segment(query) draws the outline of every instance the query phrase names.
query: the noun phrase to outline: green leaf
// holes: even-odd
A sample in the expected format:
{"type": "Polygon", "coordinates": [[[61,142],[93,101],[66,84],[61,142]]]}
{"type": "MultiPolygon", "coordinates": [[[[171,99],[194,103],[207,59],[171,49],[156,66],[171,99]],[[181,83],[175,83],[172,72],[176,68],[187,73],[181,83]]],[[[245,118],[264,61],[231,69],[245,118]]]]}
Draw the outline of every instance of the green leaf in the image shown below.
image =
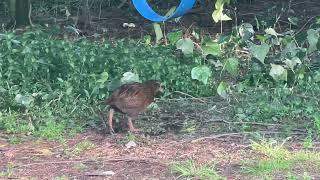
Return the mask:
{"type": "Polygon", "coordinates": [[[97,80],[97,82],[103,84],[104,83],[108,80],[109,76],[108,72],[102,72],[100,75],[100,79],[97,80]]]}
{"type": "Polygon", "coordinates": [[[121,81],[121,84],[124,84],[134,82],[140,82],[139,77],[138,75],[131,72],[127,72],[123,74],[123,76],[120,81],[121,81]]]}
{"type": "Polygon", "coordinates": [[[64,82],[63,79],[59,78],[56,79],[60,82],[64,82]]]}
{"type": "Polygon", "coordinates": [[[249,40],[253,36],[255,32],[252,25],[249,23],[243,23],[239,28],[239,34],[243,41],[245,41],[249,40]]]}
{"type": "Polygon", "coordinates": [[[296,56],[291,59],[285,59],[285,61],[284,61],[287,66],[291,69],[293,70],[294,68],[297,64],[301,64],[301,60],[297,57],[296,56]]]}
{"type": "Polygon", "coordinates": [[[203,47],[202,46],[203,53],[205,56],[209,54],[213,55],[214,56],[219,56],[221,53],[220,45],[216,42],[210,41],[208,43],[207,41],[203,47]]]}
{"type": "Polygon", "coordinates": [[[222,82],[219,83],[217,90],[217,92],[222,98],[227,99],[228,97],[228,87],[226,83],[222,81],[222,82]]]}
{"type": "Polygon", "coordinates": [[[307,32],[307,37],[309,45],[308,51],[309,53],[313,52],[317,50],[317,44],[319,40],[320,34],[319,36],[319,31],[320,29],[315,30],[313,29],[309,29],[307,32]]]}
{"type": "Polygon", "coordinates": [[[174,32],[171,32],[167,34],[167,37],[171,44],[175,44],[179,39],[181,39],[183,34],[182,31],[178,31],[174,32]]]}
{"type": "Polygon", "coordinates": [[[271,69],[269,73],[269,74],[274,80],[278,81],[283,80],[283,81],[287,81],[287,71],[283,66],[275,64],[271,64],[271,69]]]}
{"type": "Polygon", "coordinates": [[[215,8],[217,8],[213,11],[212,16],[213,19],[216,23],[220,21],[224,21],[233,20],[230,17],[223,13],[224,6],[225,4],[229,4],[230,2],[230,0],[217,0],[215,4],[215,8]]]}
{"type": "Polygon", "coordinates": [[[34,99],[33,98],[32,96],[26,96],[19,94],[18,93],[15,97],[15,101],[19,104],[23,105],[27,107],[30,106],[30,105],[34,99]]]}
{"type": "Polygon", "coordinates": [[[200,66],[198,66],[193,68],[191,72],[191,78],[194,79],[195,79],[204,83],[205,84],[209,83],[208,82],[208,80],[211,75],[211,71],[209,67],[204,65],[200,66]]]}
{"type": "Polygon", "coordinates": [[[149,45],[151,44],[151,36],[149,35],[147,35],[143,37],[144,41],[144,44],[149,45]]]}
{"type": "Polygon", "coordinates": [[[281,57],[284,58],[295,56],[296,56],[296,55],[298,51],[298,49],[295,42],[291,42],[289,43],[288,43],[284,49],[283,49],[281,53],[281,57]]]}
{"type": "Polygon", "coordinates": [[[189,38],[183,38],[185,39],[181,39],[177,41],[176,45],[177,49],[183,50],[182,51],[185,56],[189,56],[193,54],[194,46],[193,41],[189,38]]]}
{"type": "Polygon", "coordinates": [[[275,30],[276,29],[271,28],[267,28],[266,30],[265,28],[265,33],[271,35],[276,36],[277,38],[278,34],[275,30]]]}
{"type": "Polygon", "coordinates": [[[262,43],[263,44],[259,45],[252,44],[249,48],[250,53],[262,63],[264,64],[264,61],[269,51],[270,47],[268,44],[262,43]]]}
{"type": "Polygon", "coordinates": [[[160,41],[163,37],[162,29],[161,28],[160,24],[156,23],[153,24],[153,25],[156,37],[156,43],[159,43],[160,41]]]}
{"type": "Polygon", "coordinates": [[[240,66],[239,59],[238,59],[234,57],[230,57],[232,58],[228,58],[226,61],[225,66],[226,71],[230,73],[230,74],[234,76],[238,74],[239,70],[239,64],[240,66]]]}

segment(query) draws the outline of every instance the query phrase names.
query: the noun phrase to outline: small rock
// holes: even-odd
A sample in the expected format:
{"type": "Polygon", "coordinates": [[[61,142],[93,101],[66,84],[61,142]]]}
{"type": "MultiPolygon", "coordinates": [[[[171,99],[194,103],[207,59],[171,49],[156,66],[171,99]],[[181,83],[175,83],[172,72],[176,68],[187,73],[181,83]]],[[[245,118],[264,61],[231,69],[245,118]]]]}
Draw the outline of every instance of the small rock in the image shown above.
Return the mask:
{"type": "Polygon", "coordinates": [[[112,171],[93,171],[95,172],[89,172],[85,174],[88,176],[113,176],[115,173],[112,171]]]}
{"type": "Polygon", "coordinates": [[[129,149],[133,147],[136,147],[138,145],[133,141],[129,141],[125,146],[129,149]]]}

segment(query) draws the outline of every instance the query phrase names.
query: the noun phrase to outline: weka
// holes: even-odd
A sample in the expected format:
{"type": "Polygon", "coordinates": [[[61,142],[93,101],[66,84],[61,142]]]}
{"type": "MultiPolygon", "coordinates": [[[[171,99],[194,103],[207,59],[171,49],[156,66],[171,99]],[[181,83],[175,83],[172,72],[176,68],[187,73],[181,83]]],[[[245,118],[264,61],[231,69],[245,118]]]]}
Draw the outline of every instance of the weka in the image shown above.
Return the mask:
{"type": "Polygon", "coordinates": [[[116,89],[112,94],[106,101],[106,104],[110,105],[109,115],[108,120],[108,124],[111,133],[115,133],[112,124],[114,111],[116,111],[127,115],[128,119],[128,125],[129,131],[133,132],[142,131],[133,127],[132,118],[136,117],[139,114],[145,111],[150,104],[154,101],[154,98],[159,91],[161,91],[161,85],[159,81],[154,80],[150,80],[143,83],[135,83],[125,84],[116,89]]]}

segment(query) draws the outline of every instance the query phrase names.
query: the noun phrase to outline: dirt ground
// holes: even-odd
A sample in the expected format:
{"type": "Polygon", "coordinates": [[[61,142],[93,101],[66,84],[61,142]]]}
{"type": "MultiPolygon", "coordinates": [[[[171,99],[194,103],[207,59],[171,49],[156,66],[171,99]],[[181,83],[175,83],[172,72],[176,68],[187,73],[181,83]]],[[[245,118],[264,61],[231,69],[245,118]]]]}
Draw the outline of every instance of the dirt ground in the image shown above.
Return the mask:
{"type": "MultiPolygon", "coordinates": [[[[178,175],[171,172],[170,165],[174,162],[191,159],[198,164],[203,164],[212,161],[216,164],[217,171],[223,176],[230,180],[243,179],[252,179],[252,177],[240,174],[241,168],[241,162],[246,159],[253,159],[258,156],[251,149],[248,145],[248,141],[242,137],[236,136],[225,136],[220,138],[208,139],[196,141],[189,139],[177,139],[175,135],[169,134],[161,136],[145,137],[141,136],[137,142],[137,146],[129,148],[122,142],[125,138],[126,134],[117,134],[112,136],[100,133],[86,132],[69,139],[64,142],[43,141],[32,139],[27,140],[20,144],[12,145],[7,142],[7,135],[1,133],[0,146],[0,172],[8,172],[10,179],[52,179],[66,177],[70,179],[136,179],[184,179],[178,177],[178,175]],[[95,146],[94,148],[77,153],[74,151],[69,151],[73,146],[82,141],[91,141],[95,146]],[[113,176],[104,175],[109,171],[115,172],[113,176]]],[[[290,143],[290,148],[295,149],[299,149],[299,144],[294,143],[290,143]]]]}
{"type": "Polygon", "coordinates": [[[5,135],[1,135],[0,144],[0,171],[8,170],[10,166],[12,170],[12,176],[9,178],[28,179],[32,178],[41,179],[52,179],[56,177],[66,176],[72,179],[176,179],[177,176],[170,171],[170,164],[176,161],[191,159],[200,164],[210,161],[217,163],[217,168],[221,174],[231,179],[244,179],[237,174],[240,167],[240,161],[251,156],[250,149],[247,145],[242,143],[237,139],[229,138],[199,141],[195,142],[188,140],[178,140],[172,135],[167,135],[161,137],[143,138],[143,142],[138,142],[136,147],[128,148],[118,140],[124,139],[125,134],[109,135],[88,132],[66,140],[66,146],[59,142],[50,142],[33,140],[29,140],[17,145],[8,144],[5,135]],[[76,155],[66,155],[66,147],[71,147],[79,142],[84,140],[88,140],[95,144],[95,148],[80,153],[76,155]],[[94,174],[98,172],[105,172],[112,171],[115,173],[112,177],[94,174]]]}

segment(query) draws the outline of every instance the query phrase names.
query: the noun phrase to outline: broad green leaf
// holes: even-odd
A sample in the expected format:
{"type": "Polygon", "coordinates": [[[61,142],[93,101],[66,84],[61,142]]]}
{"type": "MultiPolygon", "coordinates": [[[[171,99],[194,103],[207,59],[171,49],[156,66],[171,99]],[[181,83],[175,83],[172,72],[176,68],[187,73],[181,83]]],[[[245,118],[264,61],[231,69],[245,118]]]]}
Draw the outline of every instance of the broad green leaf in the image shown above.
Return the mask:
{"type": "Polygon", "coordinates": [[[108,72],[104,72],[100,74],[100,79],[97,80],[97,82],[102,84],[106,82],[108,80],[109,76],[108,72]]]}
{"type": "Polygon", "coordinates": [[[177,41],[176,45],[177,49],[181,49],[184,55],[189,56],[193,54],[194,46],[193,41],[189,38],[183,38],[185,39],[181,39],[177,41]]]}
{"type": "Polygon", "coordinates": [[[230,73],[230,74],[234,76],[238,74],[239,70],[239,64],[240,66],[239,59],[232,57],[233,58],[229,58],[226,60],[225,67],[226,71],[230,73]]]}
{"type": "Polygon", "coordinates": [[[127,72],[125,73],[124,73],[122,78],[121,79],[121,84],[124,84],[134,82],[140,82],[139,77],[138,75],[131,72],[127,72]]]}
{"type": "Polygon", "coordinates": [[[171,44],[175,44],[179,39],[181,39],[183,34],[182,31],[178,31],[174,32],[171,32],[167,34],[167,37],[171,44]]]}
{"type": "Polygon", "coordinates": [[[15,97],[15,101],[19,104],[29,107],[33,100],[34,100],[32,96],[26,96],[19,94],[18,93],[15,97]]]}
{"type": "Polygon", "coordinates": [[[275,64],[271,64],[271,69],[269,73],[269,74],[273,79],[277,81],[282,80],[287,81],[287,71],[283,66],[275,64]]]}
{"type": "Polygon", "coordinates": [[[287,66],[291,69],[293,70],[294,68],[297,64],[301,64],[301,60],[297,57],[296,56],[291,59],[285,59],[285,61],[284,61],[287,66]]]}
{"type": "Polygon", "coordinates": [[[227,21],[232,20],[230,17],[225,14],[222,13],[222,11],[215,10],[212,15],[213,20],[217,23],[217,22],[222,21],[227,21]]]}
{"type": "Polygon", "coordinates": [[[228,87],[226,83],[222,81],[223,82],[220,82],[219,86],[218,84],[217,92],[222,98],[227,99],[228,97],[228,87]]]}
{"type": "Polygon", "coordinates": [[[296,56],[296,55],[298,51],[297,47],[295,42],[290,42],[290,44],[289,42],[283,50],[282,49],[281,56],[282,58],[286,58],[296,56]]]}
{"type": "Polygon", "coordinates": [[[277,38],[278,34],[275,30],[276,29],[271,28],[267,28],[266,30],[265,28],[265,33],[269,34],[270,35],[276,36],[277,38]]]}
{"type": "Polygon", "coordinates": [[[245,41],[249,40],[253,36],[255,32],[252,25],[249,23],[243,23],[239,28],[239,34],[243,41],[245,41]]]}
{"type": "Polygon", "coordinates": [[[156,43],[159,43],[160,41],[163,37],[162,29],[161,28],[160,24],[156,23],[153,24],[153,25],[156,37],[156,43]]]}
{"type": "Polygon", "coordinates": [[[215,9],[213,13],[212,12],[212,17],[213,19],[216,23],[220,21],[224,21],[233,20],[230,17],[223,13],[224,6],[225,4],[229,4],[230,2],[230,0],[217,0],[215,4],[215,9]]]}
{"type": "Polygon", "coordinates": [[[317,44],[319,40],[320,34],[319,36],[319,31],[320,29],[314,30],[316,29],[309,29],[307,32],[307,37],[309,45],[308,51],[309,53],[313,52],[317,50],[317,44]]]}
{"type": "Polygon", "coordinates": [[[263,44],[259,45],[252,44],[249,48],[250,53],[262,63],[264,64],[264,61],[269,51],[270,47],[268,44],[262,43],[263,44]]]}
{"type": "Polygon", "coordinates": [[[63,79],[59,78],[56,79],[60,82],[64,82],[63,79]]]}
{"type": "Polygon", "coordinates": [[[208,82],[208,80],[211,75],[211,71],[209,67],[204,65],[200,66],[198,66],[193,68],[191,72],[191,78],[194,79],[195,79],[204,83],[205,84],[209,83],[208,82]]]}
{"type": "Polygon", "coordinates": [[[203,53],[205,56],[209,54],[213,55],[214,56],[219,56],[221,53],[220,45],[216,42],[210,41],[211,42],[206,42],[204,46],[202,47],[203,53]]]}

